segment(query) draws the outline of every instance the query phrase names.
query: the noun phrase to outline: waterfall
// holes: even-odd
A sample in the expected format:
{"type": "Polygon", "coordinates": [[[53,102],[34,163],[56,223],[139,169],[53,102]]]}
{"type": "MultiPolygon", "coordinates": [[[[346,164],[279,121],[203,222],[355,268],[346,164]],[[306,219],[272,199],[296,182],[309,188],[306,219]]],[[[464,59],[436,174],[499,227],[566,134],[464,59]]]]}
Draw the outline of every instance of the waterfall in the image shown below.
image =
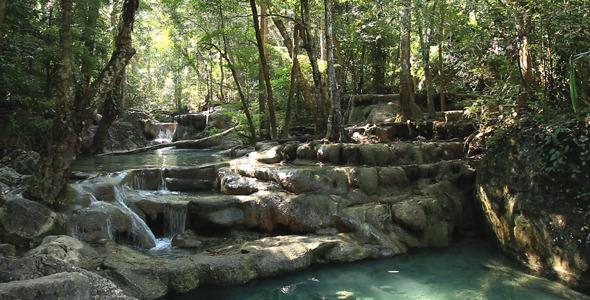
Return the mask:
{"type": "Polygon", "coordinates": [[[164,215],[164,228],[165,236],[171,238],[178,234],[183,233],[185,228],[186,220],[186,207],[184,206],[176,207],[172,206],[168,206],[165,210],[164,215]]]}
{"type": "Polygon", "coordinates": [[[157,143],[164,143],[172,141],[177,125],[177,123],[159,123],[155,125],[156,140],[153,140],[157,143]]]}
{"type": "Polygon", "coordinates": [[[141,235],[142,232],[146,233],[155,245],[157,245],[157,240],[155,236],[151,230],[147,225],[144,220],[140,218],[137,214],[130,209],[125,202],[125,197],[128,192],[129,187],[125,185],[119,187],[115,187],[115,198],[117,202],[121,205],[123,209],[132,219],[132,237],[135,245],[138,245],[137,237],[141,235]]]}
{"type": "Polygon", "coordinates": [[[166,182],[165,173],[164,169],[144,169],[140,170],[136,170],[132,172],[132,179],[131,188],[138,190],[151,190],[166,191],[168,190],[166,182]]]}

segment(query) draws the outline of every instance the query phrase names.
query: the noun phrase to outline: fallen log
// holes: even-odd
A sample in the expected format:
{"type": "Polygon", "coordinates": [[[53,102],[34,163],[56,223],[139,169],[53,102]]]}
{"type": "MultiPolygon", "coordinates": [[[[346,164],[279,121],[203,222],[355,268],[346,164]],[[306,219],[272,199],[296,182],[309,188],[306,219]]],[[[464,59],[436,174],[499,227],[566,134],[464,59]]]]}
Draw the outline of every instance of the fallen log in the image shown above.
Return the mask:
{"type": "Polygon", "coordinates": [[[149,151],[156,150],[169,147],[188,146],[196,146],[204,142],[217,137],[224,136],[228,134],[234,130],[239,127],[239,124],[236,126],[219,133],[204,138],[193,140],[185,140],[167,143],[159,144],[157,145],[144,147],[126,151],[118,151],[107,153],[98,154],[95,156],[123,155],[125,155],[141,153],[149,151]]]}

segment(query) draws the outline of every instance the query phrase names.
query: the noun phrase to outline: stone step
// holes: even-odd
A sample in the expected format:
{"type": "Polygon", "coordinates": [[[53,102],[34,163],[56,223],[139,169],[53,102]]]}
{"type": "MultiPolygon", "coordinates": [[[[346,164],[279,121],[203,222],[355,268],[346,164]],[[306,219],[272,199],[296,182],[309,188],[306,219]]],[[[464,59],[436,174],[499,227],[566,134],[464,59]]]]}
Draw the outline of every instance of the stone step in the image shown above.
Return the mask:
{"type": "Polygon", "coordinates": [[[237,194],[248,195],[260,190],[270,190],[273,186],[261,186],[260,182],[269,182],[284,190],[294,194],[315,193],[352,196],[364,198],[376,195],[391,195],[411,191],[413,185],[426,181],[432,183],[445,180],[455,183],[461,180],[465,181],[472,180],[474,172],[464,160],[452,160],[426,164],[415,164],[400,166],[377,166],[373,167],[361,166],[300,166],[288,165],[284,166],[276,165],[270,166],[265,164],[255,163],[247,159],[233,161],[231,168],[220,169],[220,191],[225,194],[237,194]]]}
{"type": "Polygon", "coordinates": [[[218,187],[217,171],[221,168],[229,166],[229,163],[219,163],[202,166],[186,167],[156,168],[149,168],[130,170],[121,183],[130,185],[133,189],[143,190],[161,190],[165,189],[173,191],[195,191],[215,189],[218,187]]]}

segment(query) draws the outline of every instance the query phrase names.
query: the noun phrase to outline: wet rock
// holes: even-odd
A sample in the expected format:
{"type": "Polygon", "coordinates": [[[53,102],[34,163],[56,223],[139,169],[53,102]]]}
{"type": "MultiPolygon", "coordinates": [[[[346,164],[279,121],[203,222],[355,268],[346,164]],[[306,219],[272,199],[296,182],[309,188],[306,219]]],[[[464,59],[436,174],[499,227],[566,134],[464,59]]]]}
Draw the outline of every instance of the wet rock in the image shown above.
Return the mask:
{"type": "Polygon", "coordinates": [[[28,248],[40,242],[42,238],[49,235],[65,233],[65,223],[61,217],[40,203],[13,196],[4,196],[6,201],[0,209],[0,237],[2,241],[12,244],[19,248],[28,248]]]}
{"type": "Polygon", "coordinates": [[[218,187],[218,183],[216,179],[199,179],[171,178],[165,178],[167,189],[171,191],[192,191],[213,190],[218,187]]]}
{"type": "Polygon", "coordinates": [[[75,236],[86,242],[90,242],[104,238],[111,239],[148,249],[155,246],[155,242],[149,230],[143,221],[134,216],[128,210],[106,202],[96,201],[86,208],[76,211],[70,218],[71,230],[75,236]]]}
{"type": "Polygon", "coordinates": [[[173,238],[171,242],[172,246],[178,247],[181,248],[193,248],[197,249],[201,248],[203,244],[199,239],[197,235],[194,231],[190,230],[186,230],[185,232],[178,234],[173,238]]]}
{"type": "Polygon", "coordinates": [[[34,299],[30,295],[41,295],[39,299],[65,299],[122,300],[133,299],[127,295],[112,282],[96,274],[74,266],[62,260],[46,255],[34,255],[19,259],[9,259],[0,257],[0,291],[1,295],[10,290],[14,293],[26,293],[24,294],[18,294],[17,298],[34,299]],[[76,290],[84,291],[83,297],[70,298],[69,295],[73,295],[78,296],[76,290]],[[60,297],[54,297],[56,291],[65,293],[60,297]],[[57,273],[62,275],[55,276],[57,273]]]}
{"type": "Polygon", "coordinates": [[[217,228],[227,228],[244,224],[244,212],[241,204],[252,200],[252,198],[244,196],[210,196],[208,197],[201,197],[191,200],[187,207],[193,226],[198,229],[203,229],[211,226],[217,228]]]}

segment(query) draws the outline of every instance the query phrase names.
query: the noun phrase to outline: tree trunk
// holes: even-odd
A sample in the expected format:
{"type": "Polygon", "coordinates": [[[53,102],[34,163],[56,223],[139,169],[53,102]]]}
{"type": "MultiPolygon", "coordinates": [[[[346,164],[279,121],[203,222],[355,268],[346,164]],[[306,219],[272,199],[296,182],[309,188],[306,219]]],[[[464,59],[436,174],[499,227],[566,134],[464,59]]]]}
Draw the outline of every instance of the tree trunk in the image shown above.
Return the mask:
{"type": "Polygon", "coordinates": [[[328,76],[328,93],[331,106],[329,113],[326,138],[330,141],[337,142],[343,140],[342,132],[342,123],[341,102],[339,90],[339,86],[336,75],[334,51],[333,22],[333,5],[332,0],[324,0],[325,8],[326,47],[328,76]]]}
{"type": "Polygon", "coordinates": [[[317,61],[317,52],[312,32],[311,31],[311,24],[309,6],[309,0],[301,0],[301,4],[303,24],[303,32],[302,34],[312,69],[312,71],[314,82],[314,97],[316,100],[318,111],[316,122],[316,135],[321,136],[325,135],[327,128],[327,119],[325,107],[328,102],[327,97],[322,88],[322,82],[321,75],[317,61]]]}
{"type": "Polygon", "coordinates": [[[109,130],[113,122],[119,117],[123,110],[125,93],[125,77],[123,73],[116,81],[112,89],[108,93],[104,101],[102,116],[93,138],[93,143],[91,151],[94,154],[106,152],[105,145],[108,138],[109,130]]]}
{"type": "Polygon", "coordinates": [[[444,17],[446,13],[445,8],[445,0],[440,0],[440,9],[439,18],[440,16],[439,25],[439,46],[438,50],[439,64],[439,89],[441,108],[442,113],[447,110],[446,100],[445,81],[444,70],[443,53],[444,31],[444,24],[445,20],[444,17]]]}
{"type": "Polygon", "coordinates": [[[274,141],[278,138],[277,129],[277,125],[276,121],[274,100],[270,78],[270,73],[267,58],[265,54],[264,43],[261,30],[258,21],[258,14],[256,4],[256,0],[250,0],[250,5],[252,10],[259,54],[260,58],[266,87],[269,116],[271,131],[271,137],[274,141]]]}
{"type": "MultiPolygon", "coordinates": [[[[267,101],[268,93],[266,90],[265,78],[265,74],[264,69],[262,63],[259,64],[258,89],[259,112],[260,116],[260,135],[261,139],[272,139],[271,134],[271,130],[269,120],[269,111],[267,108],[267,101]]],[[[262,41],[261,46],[263,49],[265,59],[267,62],[269,58],[268,51],[266,45],[268,42],[268,30],[266,14],[266,5],[261,3],[260,8],[259,26],[260,28],[262,41]]]]}
{"type": "Polygon", "coordinates": [[[530,18],[527,14],[527,12],[523,12],[519,17],[518,15],[519,33],[519,58],[520,80],[520,90],[517,102],[518,111],[524,111],[527,107],[527,103],[531,93],[532,77],[532,61],[529,49],[529,35],[531,24],[530,18]]]}
{"type": "MultiPolygon", "coordinates": [[[[293,60],[293,68],[294,66],[299,89],[310,113],[314,118],[314,122],[317,117],[317,104],[314,100],[308,83],[303,75],[299,61],[298,60],[293,60]]],[[[296,51],[297,43],[301,29],[299,25],[295,25],[293,41],[291,39],[288,34],[285,26],[281,19],[277,18],[273,18],[274,23],[282,37],[285,45],[291,55],[296,51]]],[[[290,57],[293,59],[293,56],[290,57]]]]}
{"type": "Polygon", "coordinates": [[[428,11],[427,3],[421,12],[418,23],[419,27],[419,39],[423,62],[424,67],[425,79],[427,90],[427,113],[429,118],[433,119],[436,115],[434,100],[434,89],[432,81],[432,76],[430,68],[430,54],[431,38],[432,22],[423,22],[426,20],[433,20],[433,14],[428,11]],[[428,16],[425,14],[429,14],[428,16]]]}
{"type": "Polygon", "coordinates": [[[222,30],[221,29],[223,42],[224,51],[221,51],[216,45],[211,45],[216,48],[220,54],[226,61],[231,72],[238,92],[247,121],[250,132],[250,143],[255,144],[257,140],[256,130],[251,113],[250,113],[248,101],[245,96],[242,90],[239,78],[238,72],[232,61],[228,55],[228,46],[229,42],[225,33],[225,25],[223,11],[221,5],[219,5],[219,10],[221,22],[222,30]]]}
{"type": "Polygon", "coordinates": [[[410,106],[413,101],[413,82],[411,72],[410,52],[411,48],[410,40],[411,36],[411,7],[412,3],[411,0],[404,0],[403,4],[404,6],[401,11],[402,20],[400,53],[401,61],[400,88],[400,97],[398,109],[398,122],[404,122],[411,118],[411,110],[410,106]]]}
{"type": "Polygon", "coordinates": [[[6,8],[7,0],[0,0],[0,54],[2,53],[3,43],[3,39],[4,33],[3,28],[5,13],[6,8]]]}
{"type": "MultiPolygon", "coordinates": [[[[293,101],[294,96],[296,88],[295,85],[295,80],[297,76],[297,72],[300,72],[298,60],[298,51],[297,47],[290,46],[290,54],[292,58],[292,65],[290,77],[290,87],[288,96],[286,112],[285,121],[280,138],[285,140],[289,134],[291,121],[293,101]]],[[[295,26],[295,30],[293,36],[293,40],[292,44],[296,44],[297,40],[298,32],[298,28],[299,27],[295,26]]]]}
{"type": "Polygon", "coordinates": [[[55,203],[58,195],[67,184],[75,158],[82,144],[82,138],[95,116],[96,109],[114,82],[122,73],[125,67],[135,52],[131,44],[131,35],[134,20],[139,0],[124,0],[120,30],[116,40],[115,49],[110,60],[100,74],[87,90],[75,97],[75,87],[71,57],[72,37],[71,33],[72,19],[72,0],[61,0],[62,19],[60,32],[61,60],[58,83],[59,97],[52,132],[52,137],[38,169],[33,175],[27,194],[30,198],[41,200],[49,204],[55,203]]]}

